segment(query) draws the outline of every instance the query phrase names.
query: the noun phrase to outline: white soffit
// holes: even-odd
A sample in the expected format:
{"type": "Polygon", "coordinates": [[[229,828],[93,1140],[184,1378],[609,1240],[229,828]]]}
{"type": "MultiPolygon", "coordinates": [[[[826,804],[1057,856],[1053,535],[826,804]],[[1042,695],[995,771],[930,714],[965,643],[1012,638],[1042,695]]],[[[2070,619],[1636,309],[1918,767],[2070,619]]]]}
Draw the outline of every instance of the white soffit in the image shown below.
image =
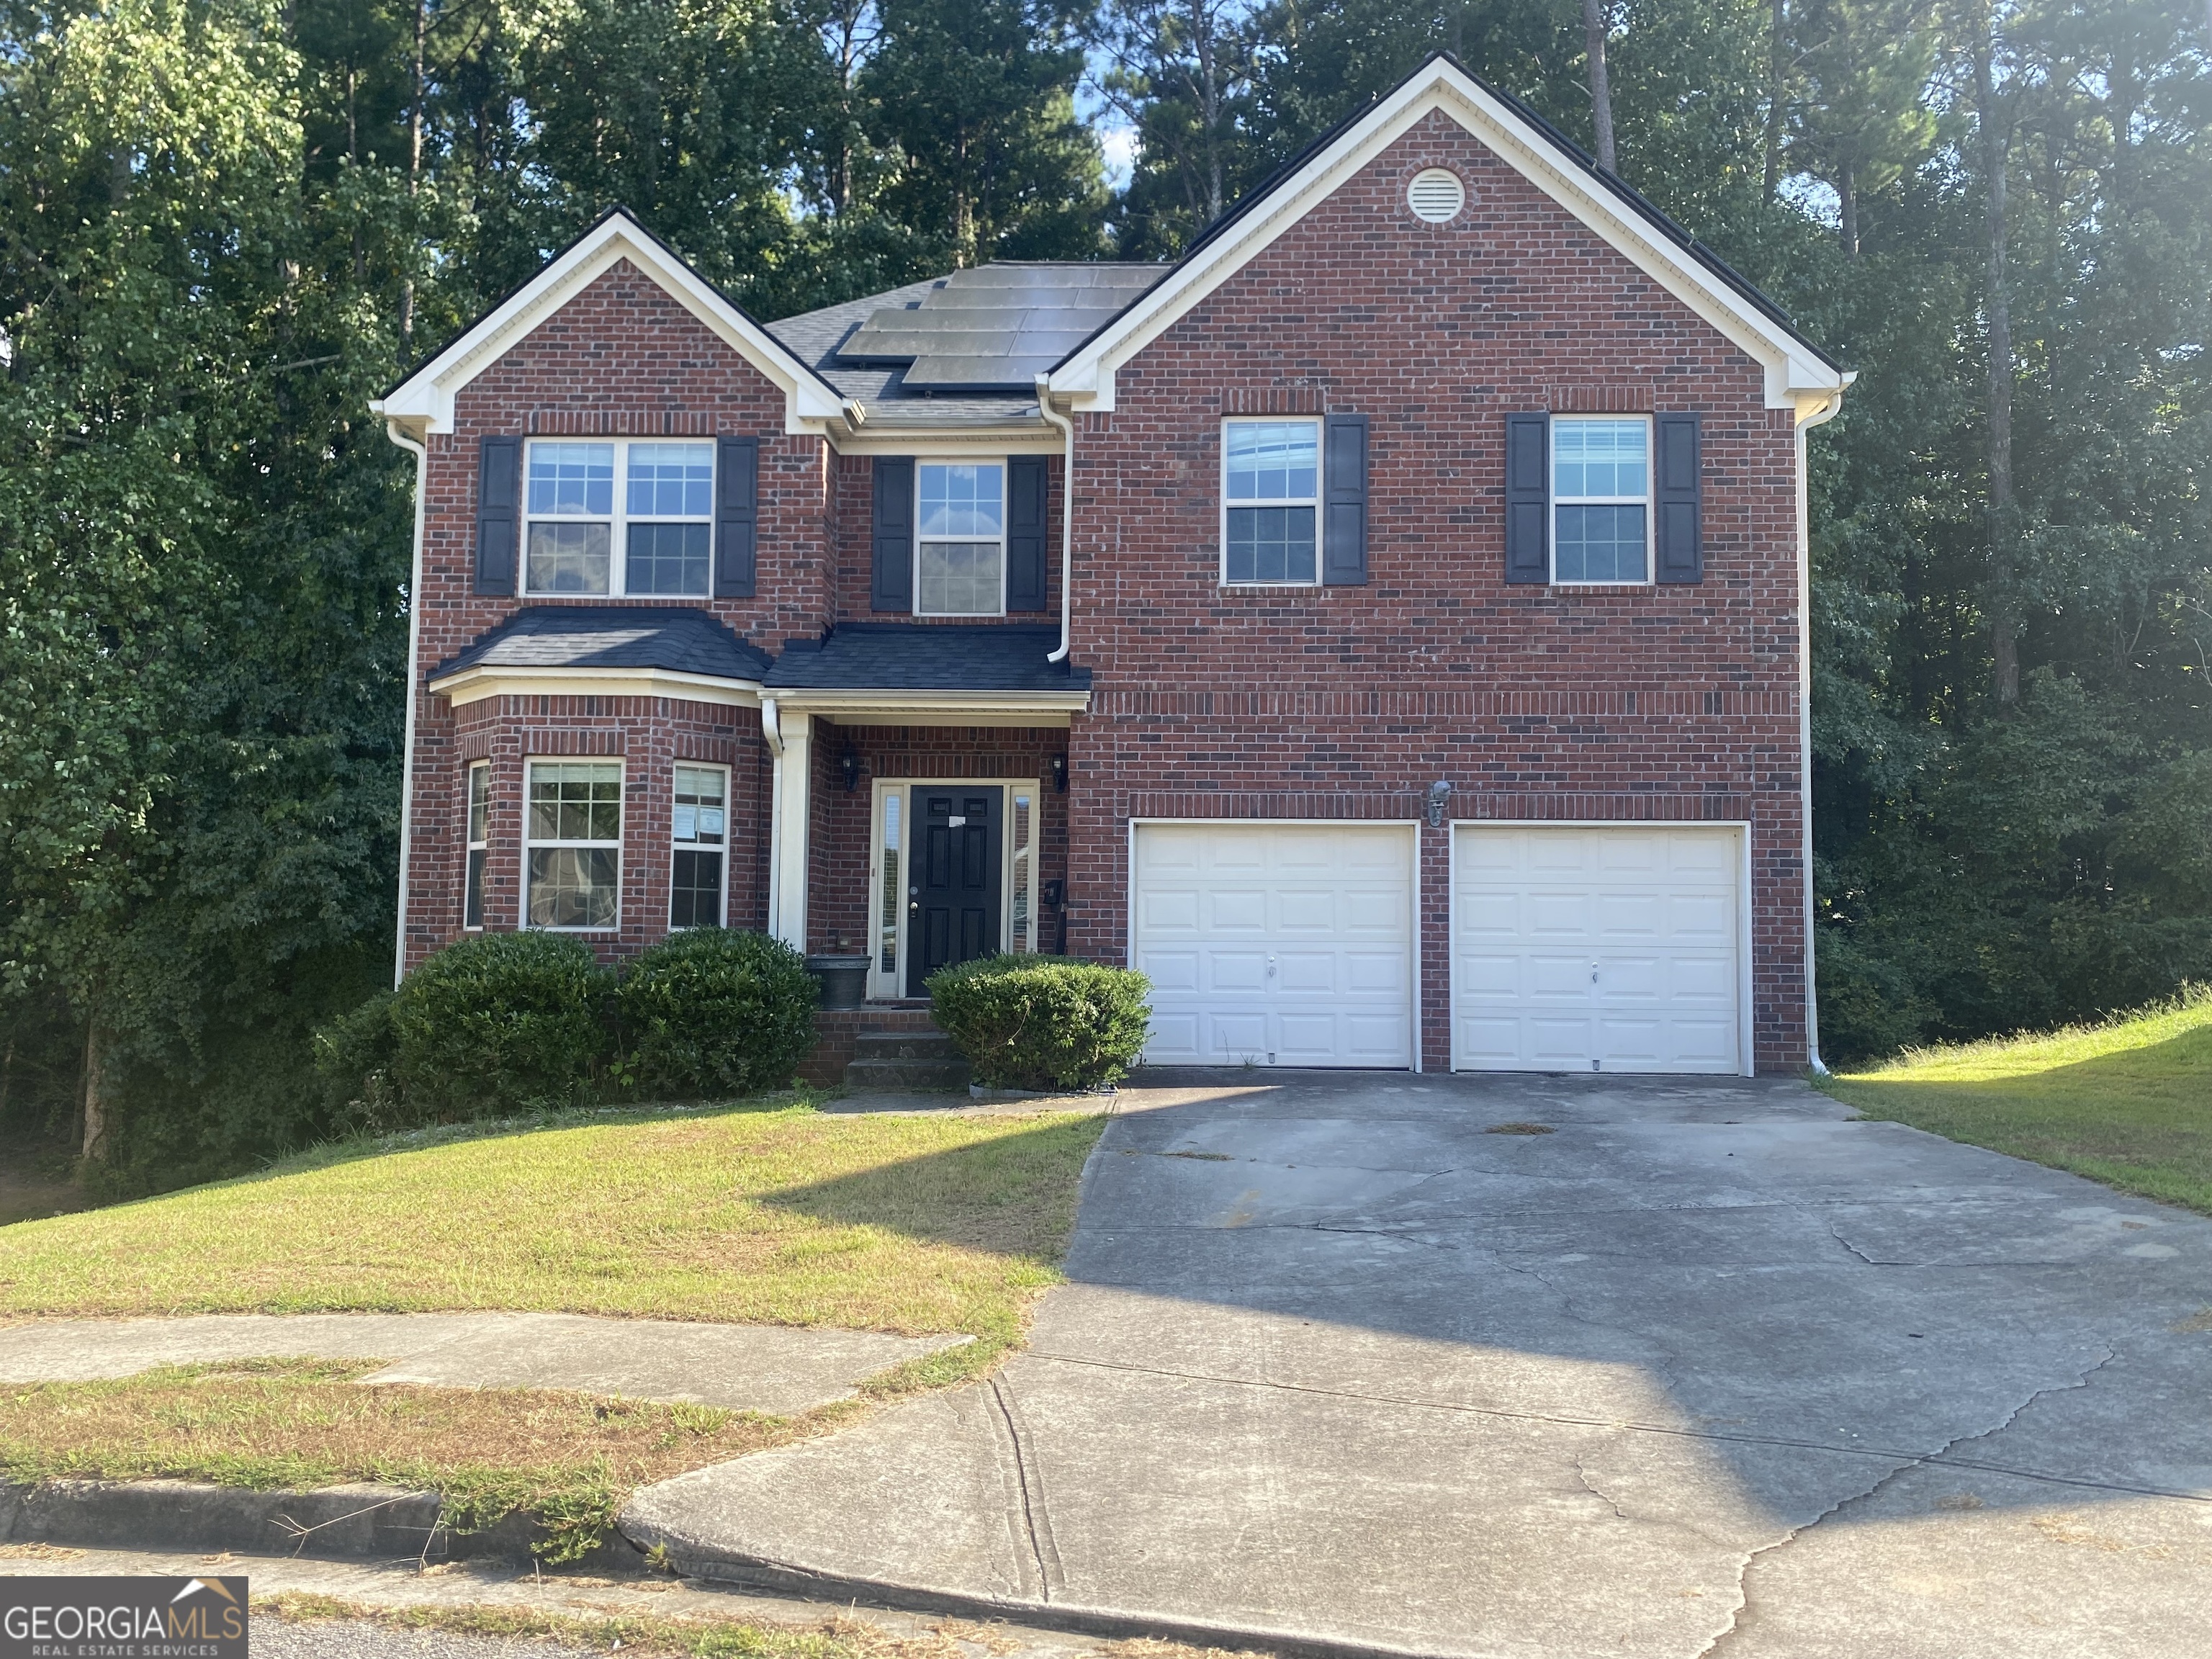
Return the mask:
{"type": "Polygon", "coordinates": [[[495,697],[512,696],[554,696],[658,697],[735,707],[757,706],[761,687],[755,682],[647,668],[584,668],[497,666],[480,664],[430,681],[427,689],[460,707],[495,697]]]}
{"type": "Polygon", "coordinates": [[[538,274],[371,407],[386,418],[426,433],[452,432],[455,398],[459,392],[606,270],[626,258],[785,393],[787,434],[819,434],[820,423],[843,417],[842,396],[625,213],[609,213],[538,274]]]}
{"type": "Polygon", "coordinates": [[[1433,111],[1452,118],[1632,264],[1764,368],[1766,407],[1796,409],[1801,393],[1836,394],[1853,378],[1830,365],[1650,222],[1577,167],[1547,138],[1454,64],[1438,58],[1390,94],[1187,264],[1176,270],[1052,372],[1050,388],[1084,408],[1110,411],[1115,406],[1115,373],[1433,111]]]}

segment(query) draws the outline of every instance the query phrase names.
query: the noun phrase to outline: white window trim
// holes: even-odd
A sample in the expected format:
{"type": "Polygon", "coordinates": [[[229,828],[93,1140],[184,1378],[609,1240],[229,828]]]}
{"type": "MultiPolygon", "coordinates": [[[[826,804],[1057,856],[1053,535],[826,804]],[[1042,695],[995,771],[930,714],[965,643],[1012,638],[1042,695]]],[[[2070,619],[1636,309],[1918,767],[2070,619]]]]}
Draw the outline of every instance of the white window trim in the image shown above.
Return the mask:
{"type": "Polygon", "coordinates": [[[483,874],[479,874],[477,886],[478,920],[472,923],[467,920],[470,866],[480,853],[483,856],[483,873],[488,873],[490,810],[490,762],[484,760],[469,763],[464,769],[463,792],[464,842],[464,885],[462,899],[464,932],[484,932],[485,896],[483,874]],[[475,786],[479,775],[483,778],[485,789],[484,836],[480,839],[471,834],[475,786]]]}
{"type": "Polygon", "coordinates": [[[895,795],[900,800],[901,843],[900,900],[903,901],[912,856],[912,791],[953,787],[996,787],[1003,789],[1001,854],[1001,927],[1004,944],[1025,954],[1037,953],[1042,921],[1039,908],[1044,786],[1036,777],[875,780],[871,805],[868,921],[866,939],[868,963],[867,997],[872,1000],[903,1000],[909,945],[907,904],[900,902],[892,924],[896,966],[888,975],[882,969],[881,947],[885,924],[884,872],[885,801],[895,795]],[[1026,849],[1025,874],[1028,924],[1018,947],[1012,937],[1017,853],[1026,849]],[[1014,798],[1024,792],[1032,799],[1028,848],[1017,848],[1012,839],[1014,798]]]}
{"type": "Polygon", "coordinates": [[[714,508],[718,446],[713,439],[693,436],[626,437],[546,435],[526,440],[521,482],[522,507],[520,556],[524,598],[579,600],[596,599],[635,599],[650,601],[689,602],[711,598],[714,591],[714,508]],[[634,519],[626,512],[629,452],[633,445],[702,445],[709,453],[708,513],[699,515],[640,514],[634,522],[647,524],[702,524],[708,526],[708,556],[705,585],[696,592],[653,592],[631,595],[627,589],[627,532],[634,519]],[[605,520],[590,514],[532,514],[528,509],[531,453],[540,444],[611,444],[615,452],[611,515],[605,520]],[[533,522],[580,524],[608,523],[610,532],[609,586],[602,594],[529,587],[530,526],[533,522]]]}
{"type": "Polygon", "coordinates": [[[1638,587],[1656,585],[1656,433],[1650,415],[1553,415],[1547,422],[1546,489],[1546,542],[1550,585],[1566,587],[1638,587]],[[1633,420],[1641,423],[1644,431],[1645,493],[1633,496],[1560,496],[1555,492],[1558,434],[1562,424],[1580,422],[1620,423],[1633,420]],[[1557,534],[1558,512],[1559,506],[1641,505],[1644,509],[1644,575],[1641,580],[1607,579],[1562,579],[1558,573],[1557,534]]]}
{"type": "MultiPolygon", "coordinates": [[[[722,805],[724,825],[720,849],[723,861],[720,904],[715,920],[712,924],[694,923],[690,926],[712,925],[726,927],[730,898],[734,817],[731,802],[732,768],[715,763],[684,760],[674,763],[674,766],[697,771],[713,771],[722,778],[722,805]]],[[[676,840],[673,832],[674,768],[671,769],[671,817],[669,839],[669,866],[672,909],[675,859],[681,850],[700,850],[694,842],[690,848],[676,840]]],[[[680,932],[671,921],[669,931],[680,932]]]]}
{"type": "Polygon", "coordinates": [[[922,454],[914,457],[913,559],[910,578],[914,616],[937,618],[988,618],[1006,617],[1008,582],[1008,523],[1011,514],[1010,470],[1006,456],[922,454]],[[926,466],[995,466],[1000,472],[1001,525],[996,539],[1000,554],[998,609],[988,611],[927,611],[921,609],[921,556],[924,546],[930,543],[972,544],[994,539],[977,535],[926,536],[922,529],[921,473],[926,466]]]}
{"type": "Polygon", "coordinates": [[[1326,515],[1322,512],[1321,489],[1326,469],[1325,423],[1319,415],[1273,415],[1225,417],[1221,423],[1218,483],[1219,509],[1217,531],[1218,548],[1218,585],[1223,588],[1250,589],[1318,588],[1325,564],[1324,529],[1326,515]],[[1230,500],[1228,489],[1229,453],[1228,431],[1231,427],[1243,425],[1282,425],[1304,422],[1314,427],[1316,437],[1316,493],[1312,497],[1230,500]],[[1231,507],[1310,507],[1315,514],[1315,576],[1309,580],[1231,580],[1228,572],[1228,514],[1231,507]]]}
{"type": "Polygon", "coordinates": [[[622,924],[622,896],[625,881],[624,849],[629,828],[626,762],[618,757],[586,755],[544,755],[526,757],[525,767],[519,928],[525,930],[580,934],[618,933],[622,924]],[[603,848],[611,846],[616,853],[616,912],[613,921],[599,927],[538,927],[530,921],[531,853],[537,848],[603,848]],[[539,764],[562,765],[574,764],[612,765],[617,770],[619,831],[616,841],[537,840],[530,833],[532,786],[535,770],[539,764]]]}

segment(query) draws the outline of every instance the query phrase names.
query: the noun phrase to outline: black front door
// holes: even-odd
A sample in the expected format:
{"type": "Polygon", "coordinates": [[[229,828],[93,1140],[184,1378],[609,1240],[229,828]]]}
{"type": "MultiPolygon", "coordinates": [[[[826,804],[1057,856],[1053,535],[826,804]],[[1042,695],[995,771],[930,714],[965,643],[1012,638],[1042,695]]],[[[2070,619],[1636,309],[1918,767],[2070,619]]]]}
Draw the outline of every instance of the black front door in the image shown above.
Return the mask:
{"type": "Polygon", "coordinates": [[[1001,831],[1004,792],[1001,787],[915,787],[912,792],[914,819],[920,833],[909,890],[908,995],[923,996],[927,977],[939,968],[996,952],[1000,946],[1001,831]]]}

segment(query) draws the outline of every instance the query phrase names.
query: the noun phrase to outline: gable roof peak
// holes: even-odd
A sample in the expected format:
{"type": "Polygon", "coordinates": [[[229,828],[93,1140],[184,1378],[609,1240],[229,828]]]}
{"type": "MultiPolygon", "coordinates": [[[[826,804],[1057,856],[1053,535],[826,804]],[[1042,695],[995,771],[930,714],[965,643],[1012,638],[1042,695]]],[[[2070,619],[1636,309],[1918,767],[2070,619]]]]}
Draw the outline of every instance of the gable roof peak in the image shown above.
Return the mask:
{"type": "Polygon", "coordinates": [[[1052,392],[1074,404],[1102,410],[1114,408],[1114,372],[1431,112],[1442,112],[1763,367],[1767,405],[1784,409],[1838,397],[1853,377],[1792,324],[1783,310],[1642,194],[1600,167],[1569,137],[1518,99],[1488,84],[1446,52],[1437,51],[1390,90],[1316,138],[1207,227],[1164,278],[1065,356],[1049,375],[1052,392]]]}

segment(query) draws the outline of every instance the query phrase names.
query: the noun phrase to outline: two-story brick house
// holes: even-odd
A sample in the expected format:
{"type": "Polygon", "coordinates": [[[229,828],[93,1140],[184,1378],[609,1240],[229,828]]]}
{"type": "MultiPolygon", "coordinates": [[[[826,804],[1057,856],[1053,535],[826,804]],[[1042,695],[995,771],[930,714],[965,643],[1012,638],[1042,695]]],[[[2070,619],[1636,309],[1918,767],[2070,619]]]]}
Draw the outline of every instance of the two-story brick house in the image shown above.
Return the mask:
{"type": "Polygon", "coordinates": [[[872,999],[912,999],[934,966],[1001,946],[1132,963],[1152,977],[1154,1060],[1428,1068],[1743,1072],[1799,1068],[1809,1057],[1804,434],[1835,410],[1850,379],[1738,276],[1522,109],[1440,58],[1253,193],[1173,266],[994,264],[763,326],[622,213],[612,213],[376,406],[420,461],[401,941],[402,971],[470,928],[574,927],[615,957],[695,921],[764,927],[812,952],[866,957],[872,999]]]}

